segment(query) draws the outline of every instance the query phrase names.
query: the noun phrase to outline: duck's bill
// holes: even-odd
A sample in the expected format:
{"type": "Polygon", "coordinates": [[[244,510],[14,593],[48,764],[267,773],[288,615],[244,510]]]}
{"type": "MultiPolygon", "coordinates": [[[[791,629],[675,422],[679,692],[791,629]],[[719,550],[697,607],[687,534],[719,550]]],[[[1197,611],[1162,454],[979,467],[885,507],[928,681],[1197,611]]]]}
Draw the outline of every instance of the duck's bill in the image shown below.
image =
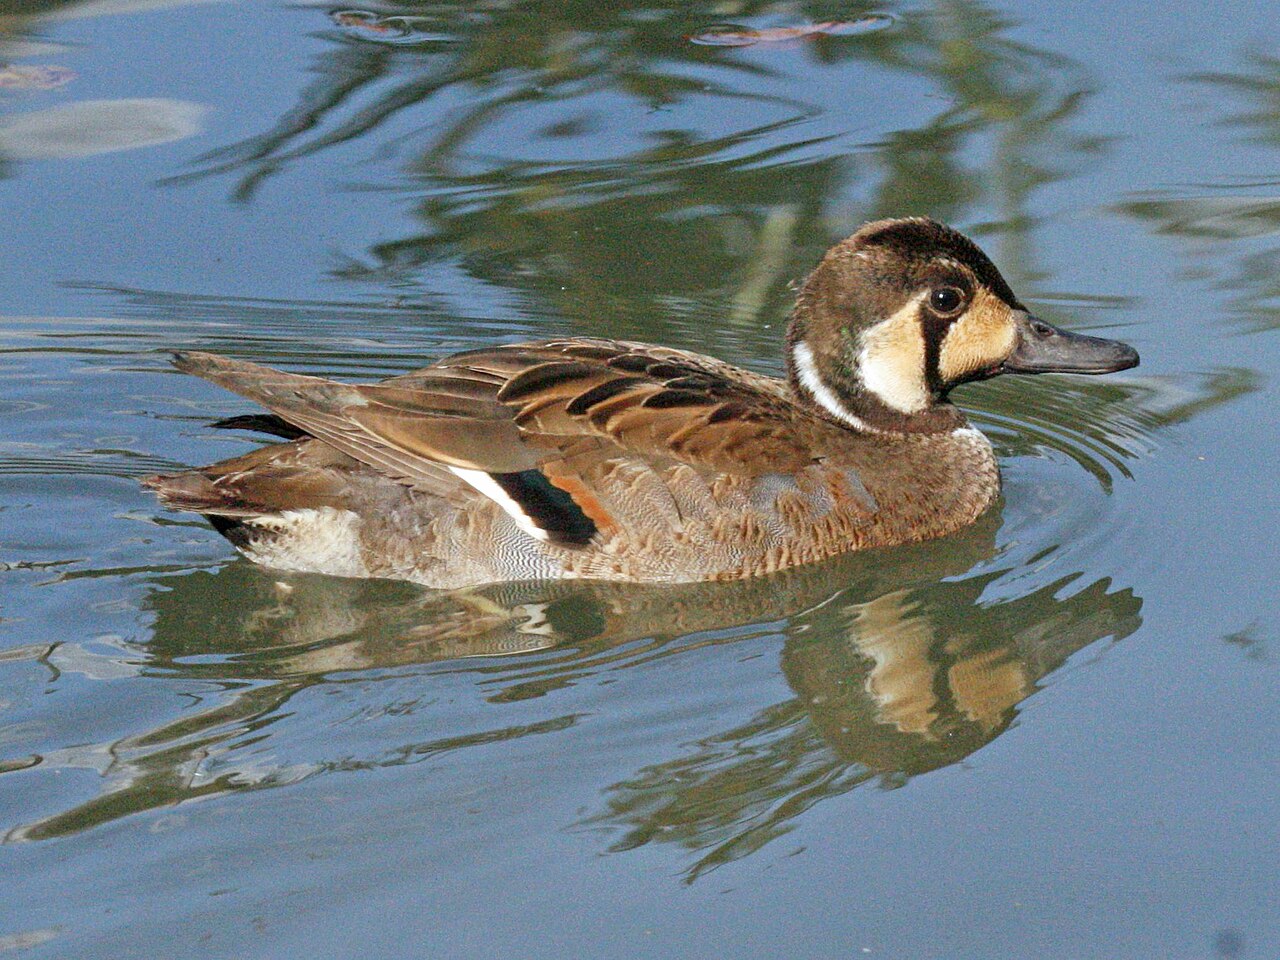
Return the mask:
{"type": "Polygon", "coordinates": [[[1018,342],[1012,354],[1001,365],[1000,372],[1021,373],[1053,373],[1105,374],[1136,367],[1140,356],[1132,347],[1119,341],[1077,334],[1053,326],[1020,310],[1015,314],[1018,342]]]}

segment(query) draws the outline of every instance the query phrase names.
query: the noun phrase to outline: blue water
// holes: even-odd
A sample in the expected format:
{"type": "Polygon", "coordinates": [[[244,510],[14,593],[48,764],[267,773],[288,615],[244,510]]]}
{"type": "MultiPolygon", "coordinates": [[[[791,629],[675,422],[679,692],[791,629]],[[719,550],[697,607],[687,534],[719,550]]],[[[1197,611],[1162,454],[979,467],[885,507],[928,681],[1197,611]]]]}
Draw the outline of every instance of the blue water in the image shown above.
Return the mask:
{"type": "Polygon", "coordinates": [[[1280,371],[1280,63],[1269,50],[1280,23],[1274,4],[809,4],[495,3],[370,7],[370,15],[422,17],[408,35],[335,22],[343,7],[270,3],[0,3],[0,64],[53,67],[49,90],[0,84],[0,952],[33,957],[538,957],[1265,958],[1278,956],[1280,621],[1275,387],[1280,371]],[[1002,455],[1004,499],[974,530],[934,544],[852,558],[758,583],[669,588],[518,584],[446,596],[399,584],[282,575],[246,564],[200,519],[163,510],[136,478],[248,450],[250,440],[204,427],[249,405],[167,366],[166,350],[196,347],[356,381],[392,374],[464,347],[565,333],[655,340],[777,373],[791,282],[867,218],[936,215],[975,235],[1035,311],[1055,322],[1134,343],[1143,366],[1114,378],[1003,378],[956,394],[1002,455]],[[699,46],[686,38],[716,25],[758,31],[871,13],[892,18],[882,29],[741,47],[699,46]]]}

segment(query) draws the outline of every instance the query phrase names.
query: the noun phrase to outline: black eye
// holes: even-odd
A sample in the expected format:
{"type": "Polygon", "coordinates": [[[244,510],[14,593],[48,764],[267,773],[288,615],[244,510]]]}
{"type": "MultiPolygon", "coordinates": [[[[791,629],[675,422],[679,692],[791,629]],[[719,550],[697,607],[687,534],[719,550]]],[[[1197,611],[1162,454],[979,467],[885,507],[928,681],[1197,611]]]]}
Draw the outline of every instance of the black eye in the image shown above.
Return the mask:
{"type": "Polygon", "coordinates": [[[953,314],[964,304],[964,294],[959,288],[947,286],[934,289],[930,295],[930,304],[933,310],[941,314],[953,314]]]}

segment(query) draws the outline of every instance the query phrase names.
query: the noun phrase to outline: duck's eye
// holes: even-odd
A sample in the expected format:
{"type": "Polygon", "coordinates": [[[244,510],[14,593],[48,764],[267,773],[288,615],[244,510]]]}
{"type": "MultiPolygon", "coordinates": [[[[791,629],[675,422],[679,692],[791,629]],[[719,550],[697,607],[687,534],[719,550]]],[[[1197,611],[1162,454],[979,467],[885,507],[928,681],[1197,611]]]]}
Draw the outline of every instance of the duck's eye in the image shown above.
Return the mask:
{"type": "Polygon", "coordinates": [[[935,289],[930,293],[930,304],[933,310],[940,314],[952,314],[959,310],[964,303],[964,294],[959,288],[948,286],[935,289]]]}

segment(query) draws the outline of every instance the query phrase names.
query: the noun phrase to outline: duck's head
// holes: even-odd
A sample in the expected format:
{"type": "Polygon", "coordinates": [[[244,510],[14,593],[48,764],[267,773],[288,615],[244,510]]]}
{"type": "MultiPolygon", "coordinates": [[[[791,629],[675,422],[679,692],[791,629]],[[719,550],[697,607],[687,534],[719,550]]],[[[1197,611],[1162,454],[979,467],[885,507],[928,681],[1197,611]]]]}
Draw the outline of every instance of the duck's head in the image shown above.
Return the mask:
{"type": "Polygon", "coordinates": [[[1068,333],[1029,314],[987,256],[963,234],[928,218],[874,221],[831,249],[801,287],[788,335],[788,369],[795,391],[831,415],[850,424],[877,429],[920,431],[942,429],[957,422],[959,416],[945,399],[953,386],[1006,373],[1110,373],[1138,365],[1137,351],[1122,342],[1068,333]]]}

